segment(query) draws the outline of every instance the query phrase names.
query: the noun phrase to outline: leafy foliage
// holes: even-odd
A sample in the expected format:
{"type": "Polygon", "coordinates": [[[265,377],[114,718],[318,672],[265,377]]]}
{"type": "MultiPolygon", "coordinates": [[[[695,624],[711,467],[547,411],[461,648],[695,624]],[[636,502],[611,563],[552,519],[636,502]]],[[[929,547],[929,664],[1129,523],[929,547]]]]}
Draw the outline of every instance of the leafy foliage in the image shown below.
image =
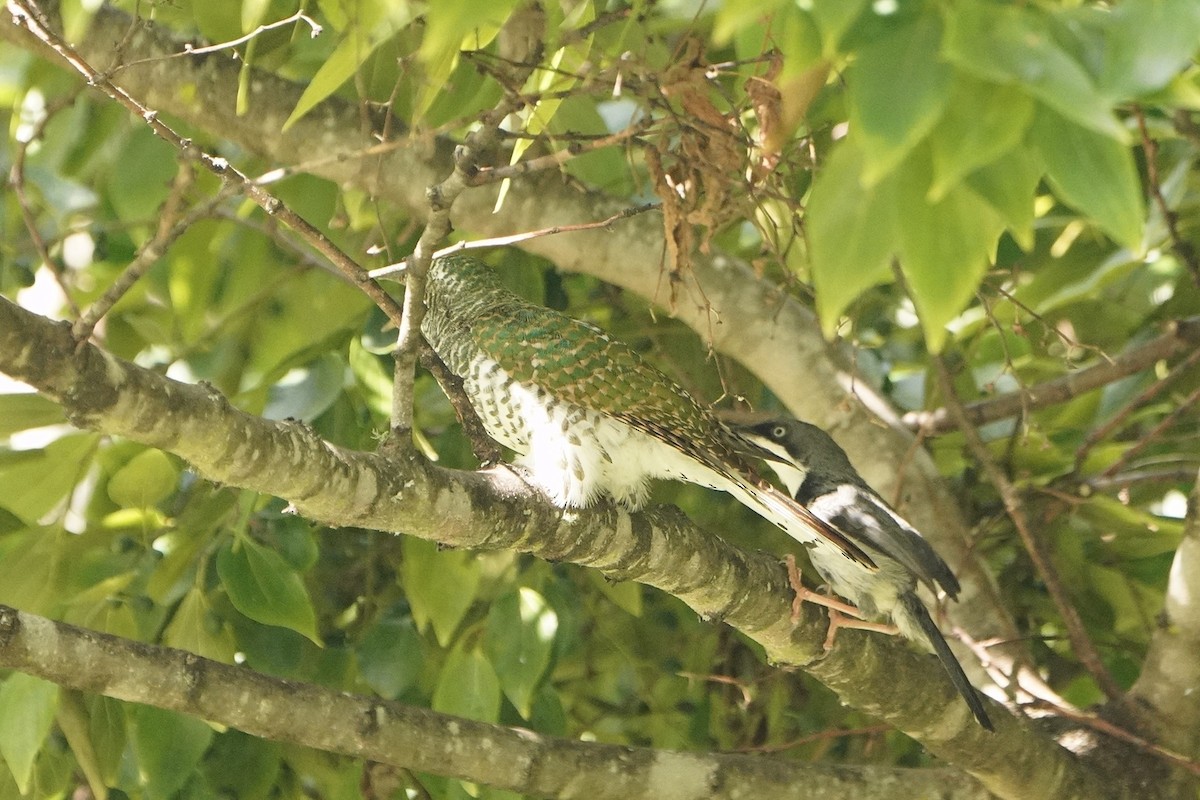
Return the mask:
{"type": "MultiPolygon", "coordinates": [[[[358,102],[363,123],[418,142],[462,139],[503,96],[520,96],[492,168],[558,154],[563,179],[631,205],[659,198],[672,287],[702,251],[756,263],[768,277],[802,285],[826,332],[856,344],[861,377],[906,412],[938,407],[930,356],[945,351],[961,366],[956,388],[966,401],[1036,385],[1149,338],[1164,323],[1200,313],[1196,260],[1200,10],[1194,0],[1055,4],[728,0],[702,5],[581,0],[530,7],[510,0],[127,3],[181,38],[199,35],[242,60],[238,113],[276,116],[281,136],[337,98],[358,102]],[[255,92],[256,69],[306,86],[289,108],[255,92]]],[[[515,555],[439,550],[434,543],[350,529],[319,530],[266,497],[206,483],[170,455],[71,428],[54,404],[7,386],[0,414],[0,602],[134,639],[157,642],[275,674],[553,734],[694,750],[790,749],[791,755],[916,765],[926,756],[897,733],[805,740],[811,732],[867,725],[818,684],[772,671],[751,645],[664,595],[515,555]]],[[[65,316],[98,300],[147,243],[171,202],[206,210],[105,316],[96,336],[111,353],[185,381],[207,381],[247,412],[299,420],[336,445],[371,450],[389,423],[391,368],[383,316],[270,216],[229,195],[135,119],[41,58],[8,46],[0,54],[1,163],[24,181],[1,199],[0,292],[29,306],[65,316]]],[[[1019,486],[1109,668],[1128,686],[1144,656],[1182,525],[1169,504],[1194,478],[1198,437],[1195,362],[1166,361],[1096,391],[983,428],[990,448],[1019,486]]],[[[0,797],[56,796],[85,778],[135,798],[357,796],[362,765],[102,698],[66,698],[50,685],[14,672],[0,685],[0,797]]],[[[709,364],[705,347],[679,322],[653,319],[645,304],[581,276],[557,277],[532,257],[506,252],[493,258],[525,295],[591,320],[639,347],[701,397],[739,396],[767,409],[779,401],[737,364],[709,364]]],[[[1052,684],[1080,705],[1101,700],[1002,513],[1000,501],[964,457],[963,435],[952,432],[930,443],[934,459],[965,497],[982,553],[1052,684]]],[[[395,262],[412,250],[420,220],[369,192],[312,176],[319,144],[269,189],[348,252],[395,262]]],[[[786,551],[785,539],[701,490],[667,486],[657,495],[744,545],[786,551]]],[[[446,466],[474,466],[450,406],[424,372],[417,379],[416,429],[446,466]]],[[[184,124],[199,145],[258,175],[279,167],[236,132],[184,124]]],[[[81,40],[94,22],[94,3],[63,2],[66,36],[81,40]]],[[[418,776],[437,797],[501,793],[418,776]]]]}

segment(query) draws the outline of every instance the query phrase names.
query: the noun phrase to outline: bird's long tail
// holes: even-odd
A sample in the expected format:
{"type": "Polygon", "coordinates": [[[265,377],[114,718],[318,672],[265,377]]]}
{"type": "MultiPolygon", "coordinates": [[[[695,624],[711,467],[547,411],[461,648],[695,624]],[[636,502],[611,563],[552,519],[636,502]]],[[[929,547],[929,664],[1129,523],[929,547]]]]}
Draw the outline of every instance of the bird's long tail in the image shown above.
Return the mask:
{"type": "Polygon", "coordinates": [[[956,689],[963,697],[979,724],[988,731],[994,731],[994,727],[975,688],[970,683],[961,666],[924,605],[914,592],[909,591],[900,594],[901,607],[897,610],[907,618],[897,621],[902,629],[914,627],[921,632],[943,665],[956,689]]]}

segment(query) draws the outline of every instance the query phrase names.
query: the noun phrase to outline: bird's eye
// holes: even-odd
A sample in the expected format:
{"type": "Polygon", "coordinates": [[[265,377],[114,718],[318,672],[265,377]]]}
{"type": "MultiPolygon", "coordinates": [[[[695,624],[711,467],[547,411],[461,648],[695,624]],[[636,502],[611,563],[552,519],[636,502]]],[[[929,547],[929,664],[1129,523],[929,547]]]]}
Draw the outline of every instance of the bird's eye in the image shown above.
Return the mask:
{"type": "Polygon", "coordinates": [[[780,439],[784,438],[786,431],[784,426],[780,425],[774,427],[771,432],[772,437],[776,439],[780,439]]]}

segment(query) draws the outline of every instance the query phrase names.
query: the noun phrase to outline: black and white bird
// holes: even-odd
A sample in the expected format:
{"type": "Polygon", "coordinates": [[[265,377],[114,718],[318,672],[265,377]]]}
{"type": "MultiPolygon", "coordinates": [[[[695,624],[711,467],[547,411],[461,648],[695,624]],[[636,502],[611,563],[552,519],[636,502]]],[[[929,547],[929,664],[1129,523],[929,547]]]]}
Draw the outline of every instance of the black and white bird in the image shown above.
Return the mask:
{"type": "Polygon", "coordinates": [[[840,446],[823,429],[795,419],[779,418],[737,428],[741,436],[780,457],[778,461],[768,461],[794,498],[865,551],[879,569],[870,571],[850,560],[815,548],[810,551],[810,561],[834,592],[852,603],[853,609],[808,591],[793,580],[799,596],[831,607],[830,645],[837,626],[885,630],[886,626],[869,623],[874,620],[889,620],[902,635],[934,651],[982,728],[994,730],[984,706],[915,590],[919,580],[935,591],[939,586],[952,600],[962,588],[950,569],[925,539],[861,478],[840,446]],[[867,621],[839,620],[835,609],[867,621]]]}

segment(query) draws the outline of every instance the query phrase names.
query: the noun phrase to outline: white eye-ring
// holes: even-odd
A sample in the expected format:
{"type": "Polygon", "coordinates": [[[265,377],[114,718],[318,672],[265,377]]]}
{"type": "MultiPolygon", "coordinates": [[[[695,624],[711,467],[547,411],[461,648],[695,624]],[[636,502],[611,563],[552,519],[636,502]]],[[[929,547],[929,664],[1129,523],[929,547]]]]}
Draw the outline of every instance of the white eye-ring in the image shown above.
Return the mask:
{"type": "Polygon", "coordinates": [[[783,425],[778,425],[773,428],[771,432],[772,437],[776,439],[783,439],[786,433],[786,429],[783,425]]]}

